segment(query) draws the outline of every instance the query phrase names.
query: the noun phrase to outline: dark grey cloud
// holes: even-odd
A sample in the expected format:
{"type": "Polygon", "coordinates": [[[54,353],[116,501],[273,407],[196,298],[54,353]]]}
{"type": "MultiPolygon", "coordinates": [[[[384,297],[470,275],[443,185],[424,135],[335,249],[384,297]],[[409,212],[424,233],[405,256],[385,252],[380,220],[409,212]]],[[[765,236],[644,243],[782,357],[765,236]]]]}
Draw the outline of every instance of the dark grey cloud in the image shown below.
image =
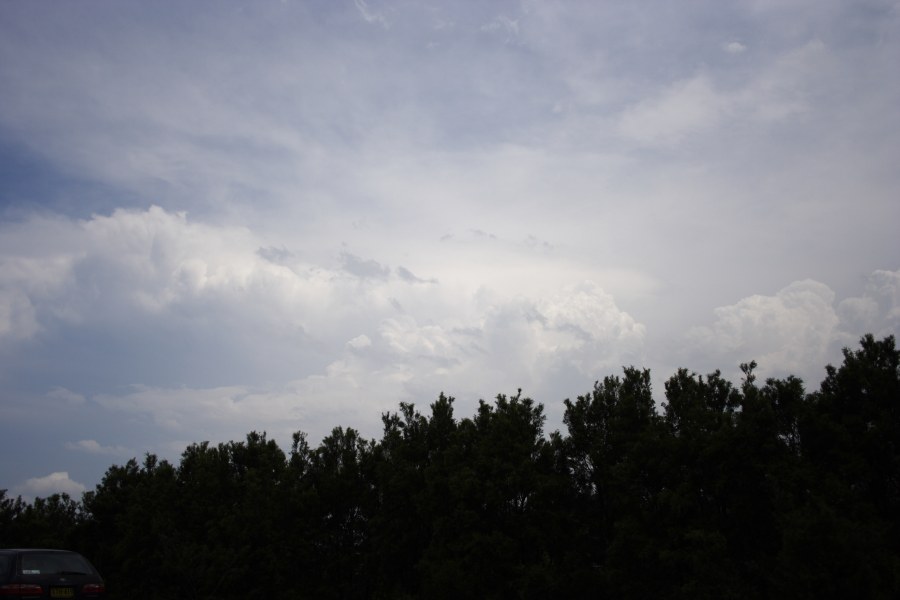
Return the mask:
{"type": "Polygon", "coordinates": [[[390,268],[381,264],[374,260],[370,259],[364,259],[348,252],[341,252],[341,265],[343,270],[357,277],[367,279],[386,279],[390,274],[390,268]]]}
{"type": "Polygon", "coordinates": [[[402,266],[397,266],[396,272],[401,279],[409,283],[426,283],[434,284],[439,282],[433,278],[428,279],[424,279],[417,276],[408,269],[402,266]]]}
{"type": "Polygon", "coordinates": [[[264,259],[276,264],[284,264],[290,262],[294,257],[293,253],[288,250],[283,246],[279,247],[268,247],[264,248],[260,247],[257,251],[257,254],[264,259]]]}

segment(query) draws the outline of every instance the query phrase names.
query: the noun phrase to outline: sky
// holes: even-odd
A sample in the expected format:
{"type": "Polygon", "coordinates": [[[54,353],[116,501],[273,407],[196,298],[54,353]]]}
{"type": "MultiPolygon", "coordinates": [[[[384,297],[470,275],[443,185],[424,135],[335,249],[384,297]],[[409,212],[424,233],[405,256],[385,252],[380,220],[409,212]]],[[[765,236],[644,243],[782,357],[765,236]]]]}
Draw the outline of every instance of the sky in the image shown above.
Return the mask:
{"type": "Polygon", "coordinates": [[[891,0],[603,1],[256,0],[0,2],[0,488],[27,498],[92,490],[109,466],[152,453],[176,463],[187,444],[241,440],[251,431],[264,431],[286,450],[298,430],[314,445],[338,425],[380,440],[382,414],[410,401],[425,413],[441,392],[454,397],[457,418],[472,416],[479,400],[521,391],[545,406],[547,432],[562,428],[563,400],[589,392],[595,382],[629,365],[651,369],[656,400],[664,403],[664,381],[682,366],[703,375],[717,369],[737,384],[740,363],[756,359],[758,379],[798,375],[814,391],[832,365],[867,332],[880,337],[900,334],[900,3],[891,0]]]}

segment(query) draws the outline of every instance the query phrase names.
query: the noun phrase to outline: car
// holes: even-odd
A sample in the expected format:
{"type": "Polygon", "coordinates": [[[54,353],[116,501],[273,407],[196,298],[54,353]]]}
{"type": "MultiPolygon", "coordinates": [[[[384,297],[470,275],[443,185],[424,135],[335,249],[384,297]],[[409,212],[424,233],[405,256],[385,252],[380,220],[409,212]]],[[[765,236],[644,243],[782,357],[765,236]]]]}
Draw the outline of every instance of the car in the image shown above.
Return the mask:
{"type": "Polygon", "coordinates": [[[87,559],[76,552],[56,549],[0,549],[0,598],[36,599],[41,598],[74,599],[105,598],[106,592],[104,580],[87,559]]]}

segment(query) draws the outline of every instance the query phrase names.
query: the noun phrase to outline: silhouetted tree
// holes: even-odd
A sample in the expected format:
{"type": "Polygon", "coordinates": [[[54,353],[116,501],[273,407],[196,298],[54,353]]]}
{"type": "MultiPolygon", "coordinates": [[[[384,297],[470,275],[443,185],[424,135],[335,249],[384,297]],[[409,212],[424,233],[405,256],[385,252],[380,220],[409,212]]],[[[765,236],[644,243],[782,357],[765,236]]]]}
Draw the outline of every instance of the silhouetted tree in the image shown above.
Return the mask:
{"type": "Polygon", "coordinates": [[[455,419],[452,398],[440,394],[426,417],[407,402],[384,416],[381,441],[365,440],[355,429],[337,427],[314,449],[298,431],[287,456],[265,433],[252,432],[241,442],[189,444],[176,467],[151,454],[108,469],[101,482],[78,501],[61,494],[26,502],[0,491],[0,544],[7,546],[65,546],[84,552],[106,576],[111,599],[567,597],[754,598],[899,597],[900,589],[900,356],[892,336],[879,341],[866,335],[857,350],[845,350],[841,367],[828,366],[820,389],[810,394],[794,376],[757,383],[754,362],[742,364],[743,380],[735,387],[716,371],[704,377],[680,368],[665,384],[665,403],[656,411],[648,371],[631,367],[597,382],[589,394],[564,402],[566,431],[545,435],[543,406],[519,393],[480,403],[472,418],[455,419]]]}

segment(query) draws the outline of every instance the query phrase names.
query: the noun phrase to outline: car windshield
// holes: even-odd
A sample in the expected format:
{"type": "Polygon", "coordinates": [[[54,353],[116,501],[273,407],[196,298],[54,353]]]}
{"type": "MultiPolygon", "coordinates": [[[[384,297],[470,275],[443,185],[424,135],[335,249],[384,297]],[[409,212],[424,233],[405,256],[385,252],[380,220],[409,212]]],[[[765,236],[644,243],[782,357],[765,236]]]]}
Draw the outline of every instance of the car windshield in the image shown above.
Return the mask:
{"type": "Polygon", "coordinates": [[[91,567],[80,555],[64,553],[28,553],[22,555],[21,570],[22,575],[35,575],[65,573],[74,574],[91,574],[91,567]]]}

